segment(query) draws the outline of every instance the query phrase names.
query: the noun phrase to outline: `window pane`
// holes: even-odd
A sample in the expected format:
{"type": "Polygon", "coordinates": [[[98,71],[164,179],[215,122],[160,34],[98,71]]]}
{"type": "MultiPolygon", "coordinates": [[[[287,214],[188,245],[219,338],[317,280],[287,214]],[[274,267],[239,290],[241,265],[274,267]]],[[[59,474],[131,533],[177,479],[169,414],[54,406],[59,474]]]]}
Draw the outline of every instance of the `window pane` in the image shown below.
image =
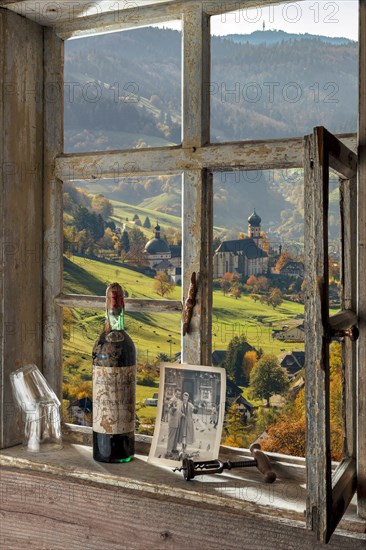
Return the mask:
{"type": "Polygon", "coordinates": [[[329,314],[332,315],[341,310],[341,258],[341,227],[340,204],[340,183],[339,176],[330,170],[329,181],[329,198],[328,221],[328,230],[329,280],[329,314]]]}
{"type": "MultiPolygon", "coordinates": [[[[333,315],[342,309],[341,304],[341,259],[342,255],[341,250],[341,227],[340,204],[340,184],[339,177],[334,172],[330,172],[329,184],[328,241],[329,269],[329,315],[333,315]]],[[[340,461],[343,457],[343,438],[344,434],[343,415],[343,363],[342,342],[338,339],[330,344],[329,353],[330,379],[330,426],[331,456],[333,460],[340,461]]]]}
{"type": "Polygon", "coordinates": [[[214,248],[213,335],[214,364],[225,366],[229,378],[228,403],[223,442],[228,445],[247,447],[259,438],[262,446],[268,450],[301,456],[305,454],[304,363],[304,341],[303,320],[304,316],[303,211],[303,173],[299,170],[281,171],[236,172],[216,174],[214,180],[214,248]]]}
{"type": "Polygon", "coordinates": [[[160,176],[86,182],[65,182],[64,187],[64,289],[66,293],[104,295],[106,283],[119,278],[125,287],[129,297],[142,298],[167,298],[179,295],[179,291],[168,288],[158,288],[155,277],[159,273],[167,274],[174,284],[180,285],[181,279],[181,176],[160,176]]]}
{"type": "Polygon", "coordinates": [[[212,70],[210,87],[211,107],[211,138],[212,142],[257,139],[266,139],[307,135],[316,126],[322,125],[334,133],[357,132],[358,64],[358,1],[348,0],[343,2],[305,2],[261,7],[251,10],[244,8],[234,13],[213,17],[211,21],[212,37],[212,70]]]}
{"type": "Polygon", "coordinates": [[[103,151],[110,150],[173,145],[181,143],[181,32],[176,30],[146,27],[138,29],[66,41],[65,48],[65,152],[103,151]]]}
{"type": "MultiPolygon", "coordinates": [[[[126,297],[136,298],[181,300],[181,176],[158,176],[152,177],[69,183],[64,183],[64,231],[65,245],[64,268],[64,292],[75,294],[104,295],[107,284],[116,280],[123,286],[126,297]]],[[[137,350],[138,370],[138,382],[137,395],[140,430],[151,433],[156,411],[154,396],[157,391],[157,364],[161,361],[177,361],[180,357],[180,313],[134,313],[126,312],[126,328],[134,341],[137,350]]],[[[85,411],[79,412],[80,407],[85,405],[85,397],[91,400],[91,353],[94,342],[102,330],[104,322],[104,312],[64,308],[64,396],[66,409],[73,403],[69,419],[76,423],[81,422],[85,411]]]]}
{"type": "MultiPolygon", "coordinates": [[[[304,342],[304,258],[303,254],[304,234],[304,182],[302,169],[287,170],[224,172],[214,175],[214,249],[213,334],[213,364],[226,367],[229,376],[228,405],[223,442],[228,445],[246,447],[259,438],[263,447],[269,451],[305,457],[304,342]],[[278,367],[285,369],[285,376],[281,378],[278,367]]],[[[330,316],[340,309],[339,294],[340,226],[338,177],[332,174],[330,180],[329,237],[331,297],[330,302],[330,316]]],[[[340,344],[336,342],[331,346],[330,355],[332,376],[331,391],[332,457],[337,461],[342,445],[342,389],[341,380],[342,364],[340,344]]]]}

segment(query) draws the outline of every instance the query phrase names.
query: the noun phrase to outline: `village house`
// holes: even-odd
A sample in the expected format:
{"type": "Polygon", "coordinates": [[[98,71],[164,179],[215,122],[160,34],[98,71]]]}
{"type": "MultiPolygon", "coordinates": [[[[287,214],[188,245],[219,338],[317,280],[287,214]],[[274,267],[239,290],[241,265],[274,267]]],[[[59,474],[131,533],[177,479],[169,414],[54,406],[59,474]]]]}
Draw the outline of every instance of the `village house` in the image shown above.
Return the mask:
{"type": "Polygon", "coordinates": [[[292,351],[286,353],[283,357],[281,361],[281,366],[286,369],[289,376],[293,376],[302,369],[304,368],[305,364],[305,351],[292,351]]]}
{"type": "Polygon", "coordinates": [[[285,331],[284,331],[283,335],[283,339],[286,341],[290,342],[304,342],[305,335],[304,328],[304,324],[302,324],[295,327],[292,327],[285,331]]]}
{"type": "Polygon", "coordinates": [[[304,276],[304,266],[303,262],[289,261],[280,269],[280,274],[282,275],[286,275],[292,277],[298,277],[303,278],[304,276]]]}

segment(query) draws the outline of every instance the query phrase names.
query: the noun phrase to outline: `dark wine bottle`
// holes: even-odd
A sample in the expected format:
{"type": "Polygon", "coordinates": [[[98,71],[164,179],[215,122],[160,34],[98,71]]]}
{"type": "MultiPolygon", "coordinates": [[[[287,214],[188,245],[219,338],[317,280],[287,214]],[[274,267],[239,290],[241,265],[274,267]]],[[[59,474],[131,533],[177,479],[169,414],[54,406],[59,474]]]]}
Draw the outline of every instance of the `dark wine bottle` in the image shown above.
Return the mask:
{"type": "Polygon", "coordinates": [[[136,351],[132,340],[124,329],[124,299],[122,287],[117,283],[112,283],[107,287],[106,296],[106,321],[104,330],[96,342],[92,351],[93,367],[93,459],[102,462],[129,462],[134,454],[135,405],[136,385],[136,351]]]}

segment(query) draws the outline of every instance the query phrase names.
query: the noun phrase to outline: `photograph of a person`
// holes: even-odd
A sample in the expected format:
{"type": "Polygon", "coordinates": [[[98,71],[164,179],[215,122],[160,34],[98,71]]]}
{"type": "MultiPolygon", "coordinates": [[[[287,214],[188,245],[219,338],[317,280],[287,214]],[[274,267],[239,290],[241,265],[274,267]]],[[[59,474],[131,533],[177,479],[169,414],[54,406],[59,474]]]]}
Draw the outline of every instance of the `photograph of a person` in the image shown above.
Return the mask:
{"type": "Polygon", "coordinates": [[[190,365],[176,365],[165,363],[160,366],[160,380],[157,419],[149,457],[149,461],[162,464],[175,466],[186,457],[196,461],[217,459],[219,451],[225,406],[226,384],[226,374],[225,369],[213,367],[190,365]]]}

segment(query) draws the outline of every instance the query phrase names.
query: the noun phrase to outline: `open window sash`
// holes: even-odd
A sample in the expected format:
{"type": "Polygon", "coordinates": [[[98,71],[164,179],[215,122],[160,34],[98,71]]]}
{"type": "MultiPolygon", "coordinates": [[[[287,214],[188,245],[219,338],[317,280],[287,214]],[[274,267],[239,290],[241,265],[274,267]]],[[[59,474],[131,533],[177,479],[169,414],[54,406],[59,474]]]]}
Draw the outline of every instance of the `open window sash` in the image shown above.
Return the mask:
{"type": "Polygon", "coordinates": [[[357,324],[357,272],[357,156],[323,127],[316,127],[312,135],[305,137],[304,171],[305,175],[305,273],[306,287],[305,310],[305,334],[306,409],[307,423],[307,527],[317,533],[318,539],[324,543],[328,542],[349,504],[356,490],[356,340],[358,335],[357,324]],[[341,247],[341,312],[329,318],[328,228],[329,175],[330,168],[340,175],[341,247]],[[343,458],[336,471],[332,473],[330,441],[330,389],[329,344],[335,336],[342,339],[344,388],[343,393],[344,447],[343,458]]]}

